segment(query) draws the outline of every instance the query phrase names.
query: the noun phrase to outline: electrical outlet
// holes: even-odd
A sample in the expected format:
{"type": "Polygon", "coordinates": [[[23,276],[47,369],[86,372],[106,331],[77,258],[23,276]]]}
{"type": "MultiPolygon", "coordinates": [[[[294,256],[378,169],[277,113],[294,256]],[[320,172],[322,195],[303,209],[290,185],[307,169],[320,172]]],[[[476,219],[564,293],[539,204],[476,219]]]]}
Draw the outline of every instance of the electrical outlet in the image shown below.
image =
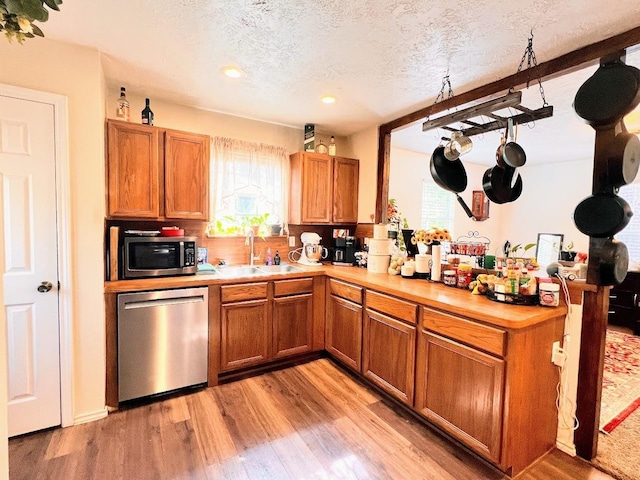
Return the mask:
{"type": "Polygon", "coordinates": [[[289,247],[295,247],[295,236],[290,236],[288,237],[289,247]]]}
{"type": "Polygon", "coordinates": [[[563,367],[565,359],[565,354],[560,345],[560,341],[553,342],[552,353],[552,360],[551,358],[552,363],[560,367],[563,367]]]}

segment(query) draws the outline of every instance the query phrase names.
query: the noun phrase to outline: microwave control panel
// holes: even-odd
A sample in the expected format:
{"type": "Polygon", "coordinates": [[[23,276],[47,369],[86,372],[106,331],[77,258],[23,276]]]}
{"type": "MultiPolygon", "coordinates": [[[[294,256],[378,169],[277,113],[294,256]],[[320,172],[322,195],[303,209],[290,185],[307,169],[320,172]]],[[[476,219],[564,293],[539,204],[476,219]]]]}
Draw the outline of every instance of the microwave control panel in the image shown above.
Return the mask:
{"type": "Polygon", "coordinates": [[[195,242],[185,242],[184,253],[184,267],[192,266],[196,266],[196,246],[195,242]]]}

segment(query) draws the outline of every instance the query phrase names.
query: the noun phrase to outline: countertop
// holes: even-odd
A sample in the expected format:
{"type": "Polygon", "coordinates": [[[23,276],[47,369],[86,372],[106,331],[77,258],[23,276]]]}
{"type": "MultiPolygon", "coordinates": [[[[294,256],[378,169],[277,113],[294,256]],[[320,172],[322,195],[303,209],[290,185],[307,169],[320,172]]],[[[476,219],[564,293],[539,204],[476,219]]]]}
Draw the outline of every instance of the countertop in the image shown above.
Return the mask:
{"type": "Polygon", "coordinates": [[[233,284],[297,278],[322,275],[356,284],[363,287],[396,296],[422,305],[506,328],[521,329],[558,316],[566,316],[567,308],[564,302],[557,307],[511,305],[493,301],[482,295],[472,295],[469,290],[445,286],[441,283],[420,279],[410,279],[379,273],[371,273],[365,268],[325,265],[314,267],[295,265],[303,271],[293,273],[238,277],[229,278],[215,273],[199,273],[195,275],[132,280],[105,281],[105,293],[111,294],[136,291],[171,288],[182,288],[218,284],[233,284]]]}

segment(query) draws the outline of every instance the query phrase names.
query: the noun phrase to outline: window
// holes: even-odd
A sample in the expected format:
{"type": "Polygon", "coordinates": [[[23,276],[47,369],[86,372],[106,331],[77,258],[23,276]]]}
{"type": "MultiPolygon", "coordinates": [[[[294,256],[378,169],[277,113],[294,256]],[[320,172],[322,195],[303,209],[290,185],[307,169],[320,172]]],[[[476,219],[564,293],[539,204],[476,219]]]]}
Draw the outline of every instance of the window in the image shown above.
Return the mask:
{"type": "Polygon", "coordinates": [[[279,223],[286,218],[288,155],[285,148],[220,137],[216,137],[212,139],[211,180],[212,189],[211,202],[211,216],[216,226],[216,233],[231,233],[233,228],[251,223],[251,218],[269,216],[269,223],[279,223]]]}
{"type": "Polygon", "coordinates": [[[451,193],[441,188],[434,183],[426,181],[422,181],[422,188],[421,228],[426,229],[432,227],[445,228],[453,232],[454,220],[454,214],[455,196],[451,193]]]}
{"type": "Polygon", "coordinates": [[[640,215],[637,214],[640,213],[640,184],[634,183],[620,188],[619,195],[625,199],[629,204],[632,210],[635,214],[631,218],[629,224],[621,231],[615,237],[625,243],[629,251],[630,267],[632,266],[632,262],[636,262],[640,261],[640,215]]]}

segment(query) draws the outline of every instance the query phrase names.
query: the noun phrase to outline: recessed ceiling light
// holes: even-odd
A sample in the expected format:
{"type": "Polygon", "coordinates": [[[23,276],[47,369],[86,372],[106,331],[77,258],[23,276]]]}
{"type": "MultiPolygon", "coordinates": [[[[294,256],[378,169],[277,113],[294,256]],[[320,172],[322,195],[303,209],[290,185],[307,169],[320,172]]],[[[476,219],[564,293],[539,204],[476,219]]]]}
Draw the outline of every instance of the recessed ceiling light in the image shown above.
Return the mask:
{"type": "Polygon", "coordinates": [[[328,95],[327,96],[323,96],[321,99],[322,102],[326,104],[332,104],[336,102],[336,97],[328,95]]]}
{"type": "Polygon", "coordinates": [[[232,66],[226,66],[221,69],[222,73],[228,77],[231,78],[239,78],[243,76],[244,72],[240,69],[238,67],[232,66]]]}

